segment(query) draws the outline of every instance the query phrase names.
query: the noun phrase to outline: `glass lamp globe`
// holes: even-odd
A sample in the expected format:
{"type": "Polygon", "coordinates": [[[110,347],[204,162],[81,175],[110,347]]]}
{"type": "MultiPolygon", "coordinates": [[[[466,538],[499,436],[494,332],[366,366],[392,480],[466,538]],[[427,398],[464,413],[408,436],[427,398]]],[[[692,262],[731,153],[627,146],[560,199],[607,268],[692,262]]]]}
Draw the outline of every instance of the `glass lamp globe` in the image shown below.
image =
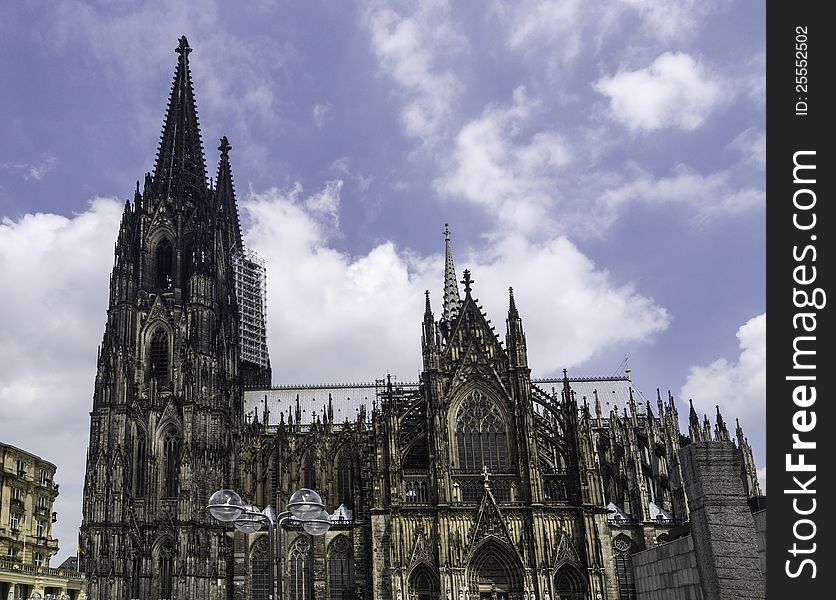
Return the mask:
{"type": "Polygon", "coordinates": [[[318,517],[319,513],[324,509],[324,505],[320,496],[316,491],[306,488],[301,488],[292,494],[288,503],[288,507],[294,517],[299,520],[303,521],[307,521],[318,517]]]}
{"type": "Polygon", "coordinates": [[[247,534],[259,531],[262,526],[262,520],[264,517],[260,516],[260,511],[254,506],[251,505],[244,507],[245,509],[234,522],[234,525],[237,530],[247,534]]]}
{"type": "Polygon", "coordinates": [[[312,535],[324,535],[331,527],[330,516],[325,510],[321,510],[318,515],[313,518],[303,521],[303,529],[308,533],[312,535]]]}
{"type": "Polygon", "coordinates": [[[209,500],[208,509],[211,515],[216,519],[223,522],[234,522],[241,514],[242,510],[242,500],[239,494],[233,490],[227,489],[220,489],[213,494],[209,500]]]}

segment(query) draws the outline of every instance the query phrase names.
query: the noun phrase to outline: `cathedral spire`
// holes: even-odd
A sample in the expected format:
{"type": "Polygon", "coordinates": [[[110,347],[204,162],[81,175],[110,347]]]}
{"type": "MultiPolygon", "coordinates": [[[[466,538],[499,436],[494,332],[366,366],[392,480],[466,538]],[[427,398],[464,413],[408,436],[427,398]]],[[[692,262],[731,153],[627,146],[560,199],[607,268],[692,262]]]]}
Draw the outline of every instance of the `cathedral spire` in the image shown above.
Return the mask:
{"type": "Polygon", "coordinates": [[[460,298],[458,283],[455,271],[450,241],[449,225],[445,223],[444,237],[445,241],[445,264],[444,285],[443,308],[442,316],[445,321],[450,322],[458,309],[460,298]]]}
{"type": "Polygon", "coordinates": [[[693,400],[689,399],[690,410],[689,411],[689,433],[693,441],[701,441],[702,435],[699,418],[697,413],[694,408],[693,400]]]}
{"type": "Polygon", "coordinates": [[[218,217],[225,230],[225,241],[228,249],[241,250],[243,246],[239,219],[229,158],[229,152],[232,148],[226,136],[222,136],[218,149],[220,153],[220,159],[218,168],[215,192],[215,204],[218,217]]]}
{"type": "Polygon", "coordinates": [[[188,56],[191,51],[186,36],[181,36],[176,51],[179,55],[166,114],[154,172],[154,188],[158,198],[168,197],[196,201],[206,195],[206,170],[192,83],[189,68],[188,56]]]}
{"type": "Polygon", "coordinates": [[[513,288],[509,286],[509,309],[506,324],[507,329],[506,338],[506,344],[509,356],[514,364],[518,366],[527,367],[527,351],[525,334],[523,328],[521,319],[515,303],[513,288]]]}

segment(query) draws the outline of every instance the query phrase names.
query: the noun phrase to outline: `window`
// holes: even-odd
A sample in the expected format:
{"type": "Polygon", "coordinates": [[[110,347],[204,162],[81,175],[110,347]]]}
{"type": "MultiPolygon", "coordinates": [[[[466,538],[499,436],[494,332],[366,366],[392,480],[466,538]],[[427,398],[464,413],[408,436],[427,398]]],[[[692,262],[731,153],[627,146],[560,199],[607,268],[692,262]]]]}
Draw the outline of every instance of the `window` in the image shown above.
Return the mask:
{"type": "Polygon", "coordinates": [[[345,536],[338,536],[330,546],[328,554],[328,598],[335,600],[347,600],[354,597],[352,554],[351,546],[345,536]]]}
{"type": "Polygon", "coordinates": [[[46,486],[50,483],[48,471],[45,469],[41,469],[40,471],[40,475],[39,479],[40,483],[42,486],[46,486]]]}
{"type": "Polygon", "coordinates": [[[139,553],[134,553],[132,563],[131,586],[132,591],[131,594],[131,598],[141,598],[141,593],[140,587],[142,568],[142,557],[139,553]]]}
{"type": "Polygon", "coordinates": [[[34,566],[39,567],[45,566],[44,565],[44,557],[43,553],[39,552],[35,552],[33,555],[33,562],[34,566]]]}
{"type": "Polygon", "coordinates": [[[42,496],[39,496],[38,501],[38,508],[45,509],[47,508],[47,501],[46,497],[42,496]]]}
{"type": "Polygon", "coordinates": [[[146,439],[143,431],[138,430],[138,434],[134,456],[133,477],[133,493],[135,497],[145,497],[145,491],[146,454],[146,439]]]}
{"type": "Polygon", "coordinates": [[[12,547],[8,547],[7,554],[8,558],[15,558],[17,554],[17,552],[16,548],[12,547]]]}
{"type": "Polygon", "coordinates": [[[311,546],[308,538],[301,538],[295,544],[289,554],[290,563],[289,600],[313,600],[313,574],[312,567],[311,546]]]}
{"type": "Polygon", "coordinates": [[[308,451],[305,456],[304,463],[303,486],[310,489],[316,489],[317,485],[317,480],[314,456],[312,451],[308,451]]]}
{"type": "Polygon", "coordinates": [[[155,255],[155,287],[159,289],[166,289],[170,288],[173,282],[173,251],[171,243],[166,238],[157,244],[155,255]]]}
{"type": "Polygon", "coordinates": [[[167,385],[169,381],[169,343],[167,331],[159,327],[154,333],[151,340],[149,356],[150,360],[149,368],[151,377],[157,380],[158,384],[163,385],[167,385]]]}
{"type": "Polygon", "coordinates": [[[18,459],[17,462],[17,474],[19,477],[23,477],[26,473],[26,465],[25,461],[18,459]]]}
{"type": "Polygon", "coordinates": [[[10,512],[10,522],[9,522],[11,529],[19,529],[20,525],[20,515],[16,513],[12,512],[11,514],[10,512]]]}
{"type": "Polygon", "coordinates": [[[345,448],[340,452],[337,464],[337,504],[344,504],[347,509],[353,510],[353,505],[352,466],[352,462],[349,448],[345,448]]]}
{"type": "Polygon", "coordinates": [[[486,466],[492,471],[503,471],[507,466],[506,447],[506,430],[504,420],[497,405],[479,392],[475,392],[464,401],[458,411],[456,421],[456,439],[458,448],[459,468],[463,470],[477,471],[486,466]]]}
{"type": "Polygon", "coordinates": [[[19,488],[13,487],[12,486],[11,496],[12,500],[18,500],[18,501],[22,500],[22,492],[19,488]]]}
{"type": "Polygon", "coordinates": [[[270,588],[269,567],[269,545],[267,536],[262,536],[253,546],[250,557],[251,580],[251,600],[268,600],[271,594],[270,588]]]}
{"type": "Polygon", "coordinates": [[[617,581],[620,600],[635,600],[637,599],[631,555],[633,544],[631,539],[625,535],[621,534],[614,539],[613,544],[615,557],[617,581]]]}
{"type": "Polygon", "coordinates": [[[172,598],[174,565],[174,553],[172,543],[169,541],[163,544],[159,550],[158,567],[159,595],[160,600],[168,600],[172,598]]]}
{"type": "Polygon", "coordinates": [[[46,527],[46,526],[45,522],[39,519],[37,520],[36,521],[37,525],[36,526],[36,532],[37,537],[45,537],[46,527]]]}
{"type": "Polygon", "coordinates": [[[164,438],[164,474],[165,478],[164,483],[164,497],[169,498],[173,498],[177,497],[179,489],[178,488],[180,439],[176,430],[170,429],[166,434],[164,438]]]}

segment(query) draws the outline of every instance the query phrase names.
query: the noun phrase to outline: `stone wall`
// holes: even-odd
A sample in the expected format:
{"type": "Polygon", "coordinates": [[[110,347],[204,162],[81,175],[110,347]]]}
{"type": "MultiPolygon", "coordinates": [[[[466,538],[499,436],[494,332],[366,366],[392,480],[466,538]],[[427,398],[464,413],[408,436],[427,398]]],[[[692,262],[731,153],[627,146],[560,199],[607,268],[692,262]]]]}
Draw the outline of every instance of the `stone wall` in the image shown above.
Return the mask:
{"type": "Polygon", "coordinates": [[[739,600],[744,599],[761,600],[765,598],[764,579],[759,560],[754,523],[741,476],[742,460],[740,452],[733,443],[724,441],[694,442],[680,450],[690,512],[691,532],[704,597],[718,600],[739,600]]]}
{"type": "Polygon", "coordinates": [[[766,518],[767,511],[764,509],[753,514],[755,526],[757,549],[760,561],[760,568],[765,577],[766,571],[766,538],[767,516],[766,518]]]}
{"type": "Polygon", "coordinates": [[[650,549],[634,554],[632,558],[634,570],[637,595],[641,600],[700,600],[704,598],[701,587],[697,561],[692,538],[688,536],[656,546],[650,549]]]}

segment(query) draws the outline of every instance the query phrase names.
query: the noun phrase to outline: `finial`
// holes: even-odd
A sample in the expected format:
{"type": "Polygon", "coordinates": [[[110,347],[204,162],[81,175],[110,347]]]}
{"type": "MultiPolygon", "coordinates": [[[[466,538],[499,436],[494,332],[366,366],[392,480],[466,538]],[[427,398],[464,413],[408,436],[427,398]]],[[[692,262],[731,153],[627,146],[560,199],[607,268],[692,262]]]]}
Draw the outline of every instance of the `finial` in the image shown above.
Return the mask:
{"type": "Polygon", "coordinates": [[[445,223],[444,234],[445,243],[450,241],[450,236],[449,227],[448,223],[445,223]]]}
{"type": "Polygon", "coordinates": [[[221,158],[227,159],[229,152],[232,148],[228,141],[227,137],[224,135],[220,141],[220,145],[218,149],[221,153],[221,158]]]}
{"type": "Polygon", "coordinates": [[[471,286],[474,282],[471,278],[471,274],[469,270],[465,269],[463,273],[463,278],[462,282],[464,285],[466,294],[469,294],[471,291],[471,286]]]}
{"type": "Polygon", "coordinates": [[[484,485],[488,489],[490,485],[490,473],[487,466],[483,464],[483,470],[482,470],[484,485]]]}
{"type": "Polygon", "coordinates": [[[187,39],[184,34],[179,40],[179,45],[175,52],[186,58],[192,50],[189,46],[187,39]]]}

